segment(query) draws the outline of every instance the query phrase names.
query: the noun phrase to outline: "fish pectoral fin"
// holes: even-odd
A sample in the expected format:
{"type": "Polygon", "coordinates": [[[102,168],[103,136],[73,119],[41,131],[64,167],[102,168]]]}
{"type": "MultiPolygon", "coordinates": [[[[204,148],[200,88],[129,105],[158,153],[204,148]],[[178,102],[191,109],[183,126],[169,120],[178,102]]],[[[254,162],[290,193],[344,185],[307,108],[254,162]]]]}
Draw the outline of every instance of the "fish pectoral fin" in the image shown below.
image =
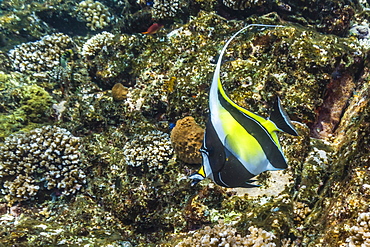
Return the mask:
{"type": "Polygon", "coordinates": [[[298,134],[291,122],[289,117],[281,105],[281,102],[279,97],[277,97],[274,104],[269,118],[276,126],[280,130],[292,135],[297,136],[298,136],[298,134]]]}
{"type": "Polygon", "coordinates": [[[233,156],[233,155],[230,150],[232,150],[232,148],[230,142],[230,135],[226,135],[224,141],[224,147],[225,155],[227,159],[233,156]]]}

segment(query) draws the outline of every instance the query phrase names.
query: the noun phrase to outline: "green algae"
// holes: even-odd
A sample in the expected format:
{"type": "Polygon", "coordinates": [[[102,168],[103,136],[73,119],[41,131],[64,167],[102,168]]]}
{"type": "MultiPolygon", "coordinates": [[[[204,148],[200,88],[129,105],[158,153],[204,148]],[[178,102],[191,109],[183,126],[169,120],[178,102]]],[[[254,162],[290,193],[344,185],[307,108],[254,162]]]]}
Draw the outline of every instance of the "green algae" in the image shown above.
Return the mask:
{"type": "Polygon", "coordinates": [[[22,129],[31,129],[41,125],[48,121],[48,117],[50,116],[50,109],[53,101],[48,92],[41,87],[34,84],[25,84],[21,82],[19,87],[12,88],[13,83],[10,81],[15,79],[3,74],[2,79],[3,90],[1,92],[4,100],[2,103],[2,111],[0,114],[0,122],[1,138],[4,138],[10,134],[22,129]]]}

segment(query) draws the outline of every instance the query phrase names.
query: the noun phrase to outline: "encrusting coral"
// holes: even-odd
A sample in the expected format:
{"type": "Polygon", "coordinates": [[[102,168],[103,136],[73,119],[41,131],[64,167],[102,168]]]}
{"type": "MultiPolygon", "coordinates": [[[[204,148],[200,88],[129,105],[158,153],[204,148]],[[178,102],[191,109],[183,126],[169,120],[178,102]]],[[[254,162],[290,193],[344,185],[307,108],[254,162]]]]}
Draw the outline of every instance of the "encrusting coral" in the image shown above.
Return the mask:
{"type": "Polygon", "coordinates": [[[0,184],[3,186],[1,191],[8,202],[22,201],[33,198],[44,188],[48,190],[57,189],[61,194],[68,195],[72,194],[79,190],[86,182],[79,151],[80,143],[80,139],[73,136],[70,132],[65,129],[53,126],[48,126],[35,129],[27,133],[17,133],[6,138],[4,142],[0,147],[0,184]]]}
{"type": "Polygon", "coordinates": [[[221,222],[213,227],[207,226],[203,229],[193,232],[192,236],[185,239],[176,245],[176,247],[214,247],[218,246],[231,247],[273,247],[277,245],[273,242],[275,235],[262,229],[252,226],[248,228],[250,234],[244,237],[237,233],[237,230],[231,226],[226,224],[221,221],[221,222]]]}
{"type": "Polygon", "coordinates": [[[176,124],[171,133],[171,142],[177,156],[181,160],[187,163],[194,164],[201,164],[201,155],[199,151],[202,145],[204,133],[204,131],[195,121],[193,117],[189,116],[184,118],[177,121],[176,124]]]}
{"type": "Polygon", "coordinates": [[[7,82],[4,82],[5,90],[0,91],[0,96],[3,100],[1,108],[6,109],[6,111],[0,113],[0,139],[3,140],[7,136],[23,128],[30,129],[35,128],[37,124],[47,121],[49,116],[48,112],[53,102],[51,95],[43,88],[34,84],[28,85],[23,82],[30,77],[18,77],[8,76],[12,79],[7,82]],[[17,88],[12,88],[13,83],[17,83],[17,88]]]}

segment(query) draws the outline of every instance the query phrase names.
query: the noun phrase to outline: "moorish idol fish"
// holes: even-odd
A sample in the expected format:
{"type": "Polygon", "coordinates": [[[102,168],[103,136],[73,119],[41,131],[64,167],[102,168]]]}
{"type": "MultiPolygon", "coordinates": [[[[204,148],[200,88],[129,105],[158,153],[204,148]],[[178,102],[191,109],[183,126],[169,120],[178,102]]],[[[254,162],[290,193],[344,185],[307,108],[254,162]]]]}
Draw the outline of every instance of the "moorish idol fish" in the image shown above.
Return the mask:
{"type": "Polygon", "coordinates": [[[270,117],[266,119],[250,111],[239,106],[228,97],[223,88],[220,78],[220,70],[223,56],[230,42],[241,32],[253,26],[262,27],[278,27],[274,25],[251,24],[238,31],[227,41],[222,50],[218,59],[211,86],[209,96],[209,107],[210,115],[206,127],[203,144],[200,150],[202,157],[202,166],[198,172],[189,176],[192,180],[192,186],[205,178],[210,178],[217,184],[224,187],[243,187],[247,188],[259,186],[252,183],[251,178],[267,170],[279,170],[287,168],[287,163],[278,140],[277,132],[283,131],[292,135],[297,136],[297,132],[292,125],[288,116],[283,109],[279,97],[274,104],[270,117]]]}

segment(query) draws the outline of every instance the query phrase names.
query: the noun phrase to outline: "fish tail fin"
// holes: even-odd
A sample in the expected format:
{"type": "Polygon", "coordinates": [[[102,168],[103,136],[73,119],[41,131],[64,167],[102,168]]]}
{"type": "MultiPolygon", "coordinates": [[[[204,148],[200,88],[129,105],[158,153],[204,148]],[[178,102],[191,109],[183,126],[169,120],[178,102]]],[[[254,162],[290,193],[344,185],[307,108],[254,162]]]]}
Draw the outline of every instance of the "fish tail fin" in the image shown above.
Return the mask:
{"type": "Polygon", "coordinates": [[[280,99],[278,96],[273,106],[273,108],[269,118],[279,129],[280,130],[292,135],[297,136],[298,136],[298,134],[291,122],[288,115],[287,114],[283,108],[282,108],[280,99]]]}
{"type": "Polygon", "coordinates": [[[205,178],[204,167],[202,166],[199,171],[190,175],[189,178],[193,180],[191,184],[191,186],[193,186],[197,184],[205,178]]]}

